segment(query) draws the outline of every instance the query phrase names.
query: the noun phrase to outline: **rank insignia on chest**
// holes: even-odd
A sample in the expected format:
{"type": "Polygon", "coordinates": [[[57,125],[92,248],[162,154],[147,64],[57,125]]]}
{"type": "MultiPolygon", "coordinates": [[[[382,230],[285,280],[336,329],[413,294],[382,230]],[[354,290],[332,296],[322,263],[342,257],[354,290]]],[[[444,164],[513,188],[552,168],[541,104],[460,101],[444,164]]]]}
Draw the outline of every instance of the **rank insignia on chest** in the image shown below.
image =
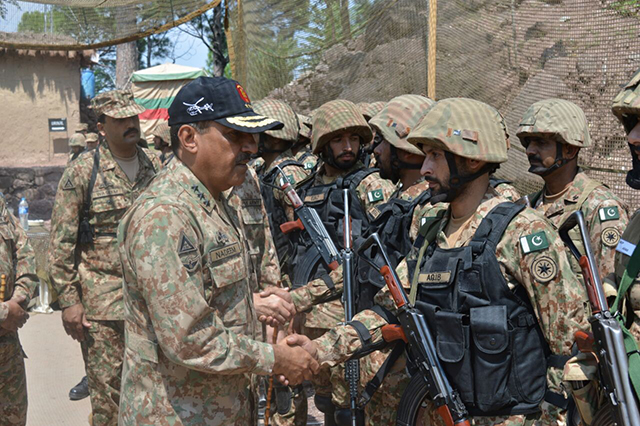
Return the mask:
{"type": "Polygon", "coordinates": [[[221,245],[225,245],[229,243],[229,237],[224,233],[220,231],[219,230],[216,234],[216,240],[217,244],[221,245]]]}
{"type": "Polygon", "coordinates": [[[372,203],[378,201],[383,200],[383,193],[382,189],[375,189],[377,190],[369,191],[367,194],[368,201],[372,203]]]}
{"type": "Polygon", "coordinates": [[[598,213],[600,218],[601,222],[603,222],[611,220],[616,220],[620,218],[619,211],[617,206],[614,206],[610,207],[606,207],[600,208],[598,213]]]}
{"type": "Polygon", "coordinates": [[[549,244],[546,235],[544,231],[521,237],[520,238],[520,243],[522,250],[523,254],[527,254],[545,249],[549,247],[549,244]]]}

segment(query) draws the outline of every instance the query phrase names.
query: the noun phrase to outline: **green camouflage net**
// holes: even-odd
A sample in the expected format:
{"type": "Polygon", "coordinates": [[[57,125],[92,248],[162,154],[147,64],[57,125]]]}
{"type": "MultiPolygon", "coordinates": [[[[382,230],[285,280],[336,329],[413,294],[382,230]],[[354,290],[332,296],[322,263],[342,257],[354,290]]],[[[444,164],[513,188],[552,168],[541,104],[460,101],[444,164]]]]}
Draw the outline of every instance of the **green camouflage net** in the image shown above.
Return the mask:
{"type": "Polygon", "coordinates": [[[531,103],[554,96],[575,102],[584,110],[589,120],[594,146],[580,153],[581,163],[591,176],[604,182],[634,208],[640,207],[640,191],[634,191],[624,183],[626,171],[632,166],[622,127],[611,113],[611,102],[621,87],[640,66],[639,9],[636,1],[548,0],[431,0],[242,0],[240,7],[234,7],[231,16],[230,52],[233,56],[234,76],[245,84],[248,92],[255,99],[267,96],[288,101],[297,112],[306,114],[329,100],[341,98],[357,102],[385,101],[405,93],[427,94],[428,61],[429,5],[437,3],[435,64],[435,98],[460,96],[481,100],[499,109],[506,117],[511,135],[510,159],[498,172],[499,176],[513,181],[522,194],[541,188],[541,179],[526,172],[529,166],[524,151],[515,134],[520,119],[531,103]]]}
{"type": "Polygon", "coordinates": [[[194,18],[219,4],[221,0],[150,0],[66,0],[32,1],[0,0],[0,47],[15,49],[56,50],[69,50],[92,49],[132,41],[168,30],[194,18]]]}

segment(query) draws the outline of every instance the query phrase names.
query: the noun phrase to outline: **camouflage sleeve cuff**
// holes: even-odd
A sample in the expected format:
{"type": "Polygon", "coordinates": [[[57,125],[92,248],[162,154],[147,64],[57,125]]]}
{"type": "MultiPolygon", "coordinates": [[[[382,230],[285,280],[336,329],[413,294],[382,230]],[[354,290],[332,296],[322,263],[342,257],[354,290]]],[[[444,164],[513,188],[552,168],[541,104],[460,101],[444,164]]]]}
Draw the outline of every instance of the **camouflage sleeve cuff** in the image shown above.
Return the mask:
{"type": "Polygon", "coordinates": [[[58,295],[58,299],[60,307],[64,309],[65,308],[81,303],[81,299],[79,293],[77,289],[74,285],[66,285],[63,289],[58,295]]]}
{"type": "Polygon", "coordinates": [[[270,344],[262,342],[256,341],[256,345],[258,345],[258,350],[256,353],[262,354],[264,356],[259,357],[255,367],[252,372],[258,375],[268,375],[272,373],[275,362],[275,356],[273,348],[270,344]]]}
{"type": "Polygon", "coordinates": [[[297,312],[303,312],[309,310],[313,305],[311,296],[307,286],[303,286],[290,292],[291,298],[297,312]]]}
{"type": "Polygon", "coordinates": [[[2,302],[0,302],[0,323],[4,321],[7,318],[8,314],[8,307],[6,303],[2,302]]]}
{"type": "Polygon", "coordinates": [[[14,290],[12,297],[21,296],[25,296],[25,300],[21,305],[26,307],[31,299],[31,294],[29,291],[19,284],[17,284],[14,290]]]}
{"type": "Polygon", "coordinates": [[[361,349],[362,345],[359,337],[356,331],[352,326],[342,325],[331,330],[315,340],[317,351],[317,358],[320,364],[332,367],[345,361],[355,354],[357,350],[361,349]]]}

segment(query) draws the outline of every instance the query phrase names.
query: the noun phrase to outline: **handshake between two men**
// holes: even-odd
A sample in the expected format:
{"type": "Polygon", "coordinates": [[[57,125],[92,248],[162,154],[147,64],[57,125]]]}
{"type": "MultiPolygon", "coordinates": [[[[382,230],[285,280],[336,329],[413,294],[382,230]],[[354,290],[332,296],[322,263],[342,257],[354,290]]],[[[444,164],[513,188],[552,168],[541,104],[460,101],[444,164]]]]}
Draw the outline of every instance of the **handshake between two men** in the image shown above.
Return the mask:
{"type": "Polygon", "coordinates": [[[301,383],[305,380],[310,380],[319,371],[320,366],[316,358],[316,346],[308,337],[294,332],[294,321],[297,311],[287,288],[269,287],[259,293],[254,294],[253,299],[258,319],[267,325],[267,337],[269,342],[277,329],[277,343],[273,345],[275,358],[273,372],[279,381],[285,385],[296,385],[301,383]],[[285,333],[284,327],[288,323],[288,328],[285,333]]]}

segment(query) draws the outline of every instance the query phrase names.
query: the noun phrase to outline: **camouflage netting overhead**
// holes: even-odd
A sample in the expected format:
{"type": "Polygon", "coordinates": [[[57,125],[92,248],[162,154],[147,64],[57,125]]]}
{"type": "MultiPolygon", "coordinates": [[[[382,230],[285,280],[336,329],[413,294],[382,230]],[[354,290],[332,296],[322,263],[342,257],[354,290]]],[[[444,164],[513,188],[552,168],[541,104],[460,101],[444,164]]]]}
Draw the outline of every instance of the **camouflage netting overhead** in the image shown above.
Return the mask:
{"type": "Polygon", "coordinates": [[[19,49],[50,50],[75,50],[96,48],[135,40],[170,29],[194,18],[219,4],[221,0],[52,0],[34,1],[0,0],[0,47],[19,49]]]}
{"type": "Polygon", "coordinates": [[[231,11],[229,44],[234,75],[246,85],[247,92],[256,99],[266,96],[288,100],[299,113],[307,113],[328,100],[342,98],[358,102],[385,101],[404,93],[429,94],[439,99],[456,96],[471,97],[488,103],[499,109],[507,118],[511,136],[510,160],[497,173],[515,182],[521,192],[528,193],[541,187],[540,179],[526,172],[528,163],[515,133],[519,120],[529,105],[544,98],[559,97],[575,102],[586,112],[595,146],[581,151],[581,162],[591,175],[607,184],[635,208],[640,207],[640,191],[634,191],[624,184],[625,173],[631,166],[630,155],[621,126],[610,112],[612,99],[640,65],[640,1],[634,0],[243,0],[231,11]],[[435,85],[428,91],[429,68],[435,85]],[[428,54],[431,39],[434,55],[428,54]]]}

